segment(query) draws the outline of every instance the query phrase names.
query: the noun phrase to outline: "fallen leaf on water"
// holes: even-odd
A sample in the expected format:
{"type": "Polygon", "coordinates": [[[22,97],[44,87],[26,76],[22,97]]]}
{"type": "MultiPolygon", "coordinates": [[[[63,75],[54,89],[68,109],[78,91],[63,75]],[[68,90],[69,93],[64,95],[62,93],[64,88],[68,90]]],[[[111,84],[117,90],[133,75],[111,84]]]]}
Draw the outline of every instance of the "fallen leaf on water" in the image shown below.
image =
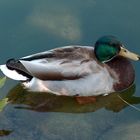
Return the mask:
{"type": "Polygon", "coordinates": [[[5,85],[6,79],[6,77],[2,77],[4,78],[0,78],[0,88],[1,88],[5,85]]]}
{"type": "Polygon", "coordinates": [[[12,131],[13,130],[0,130],[0,136],[5,136],[9,135],[12,131]]]}
{"type": "Polygon", "coordinates": [[[0,102],[0,113],[4,108],[9,102],[8,103],[8,98],[3,98],[5,99],[1,99],[0,102]]]}

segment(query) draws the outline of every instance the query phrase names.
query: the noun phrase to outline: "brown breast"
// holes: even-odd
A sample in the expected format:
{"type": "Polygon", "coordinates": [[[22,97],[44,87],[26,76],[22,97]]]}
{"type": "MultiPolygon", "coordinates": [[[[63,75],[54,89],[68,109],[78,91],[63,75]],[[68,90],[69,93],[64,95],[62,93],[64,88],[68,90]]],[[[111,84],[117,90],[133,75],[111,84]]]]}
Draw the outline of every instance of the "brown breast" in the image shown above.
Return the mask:
{"type": "Polygon", "coordinates": [[[123,57],[118,56],[116,57],[112,60],[111,61],[106,63],[109,67],[112,70],[116,73],[119,79],[119,82],[115,83],[114,86],[113,85],[115,91],[120,91],[125,89],[132,85],[134,81],[135,77],[135,72],[133,67],[130,61],[127,59],[123,57]]]}

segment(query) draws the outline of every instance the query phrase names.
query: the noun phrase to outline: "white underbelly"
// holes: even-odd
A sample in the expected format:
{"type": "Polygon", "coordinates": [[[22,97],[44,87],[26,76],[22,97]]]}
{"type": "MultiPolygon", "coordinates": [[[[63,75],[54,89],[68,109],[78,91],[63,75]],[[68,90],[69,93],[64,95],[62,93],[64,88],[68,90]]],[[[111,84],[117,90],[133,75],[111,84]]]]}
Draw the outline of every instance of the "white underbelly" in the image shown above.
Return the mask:
{"type": "Polygon", "coordinates": [[[55,81],[42,81],[36,78],[33,78],[30,82],[26,83],[24,83],[25,87],[32,91],[47,92],[51,92],[58,95],[66,95],[71,96],[75,95],[84,96],[95,96],[103,94],[107,94],[113,92],[113,86],[114,80],[107,71],[105,72],[100,72],[96,74],[94,72],[94,75],[90,75],[86,76],[83,78],[75,80],[71,80],[55,81]]]}

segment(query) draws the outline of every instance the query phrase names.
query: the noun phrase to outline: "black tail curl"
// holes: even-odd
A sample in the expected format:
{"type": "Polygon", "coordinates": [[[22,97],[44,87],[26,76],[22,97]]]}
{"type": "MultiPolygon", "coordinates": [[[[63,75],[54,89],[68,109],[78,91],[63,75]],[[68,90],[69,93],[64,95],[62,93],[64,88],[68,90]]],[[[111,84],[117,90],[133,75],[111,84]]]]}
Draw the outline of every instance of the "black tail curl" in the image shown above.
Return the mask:
{"type": "Polygon", "coordinates": [[[29,72],[23,65],[19,60],[11,59],[9,59],[6,63],[7,68],[11,70],[14,70],[20,74],[27,77],[30,81],[33,77],[29,72]]]}

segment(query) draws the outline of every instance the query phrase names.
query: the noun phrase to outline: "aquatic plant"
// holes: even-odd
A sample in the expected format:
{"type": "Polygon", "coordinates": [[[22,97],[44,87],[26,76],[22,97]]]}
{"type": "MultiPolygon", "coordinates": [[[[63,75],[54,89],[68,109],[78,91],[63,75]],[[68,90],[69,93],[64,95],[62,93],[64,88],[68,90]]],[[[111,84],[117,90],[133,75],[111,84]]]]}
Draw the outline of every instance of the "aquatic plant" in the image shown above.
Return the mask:
{"type": "MultiPolygon", "coordinates": [[[[4,98],[0,100],[0,113],[8,103],[8,98],[4,98]]],[[[6,79],[6,77],[2,77],[4,78],[0,78],[0,88],[1,88],[5,85],[6,79]]]]}

